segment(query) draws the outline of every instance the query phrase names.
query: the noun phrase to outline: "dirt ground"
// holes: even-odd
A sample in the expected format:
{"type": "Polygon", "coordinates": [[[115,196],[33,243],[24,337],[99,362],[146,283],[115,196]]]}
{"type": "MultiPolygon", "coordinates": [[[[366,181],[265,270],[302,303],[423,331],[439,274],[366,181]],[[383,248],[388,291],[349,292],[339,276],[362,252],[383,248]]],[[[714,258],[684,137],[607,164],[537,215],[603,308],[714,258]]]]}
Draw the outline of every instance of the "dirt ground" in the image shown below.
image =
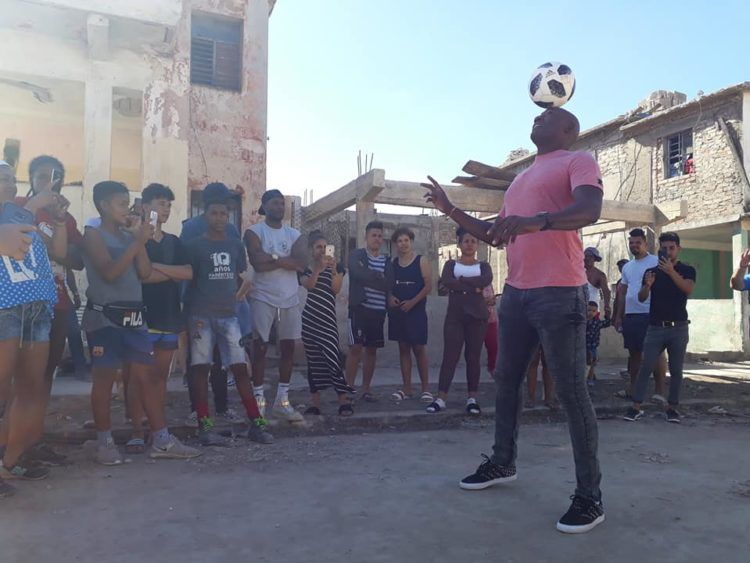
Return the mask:
{"type": "Polygon", "coordinates": [[[459,490],[456,482],[481,462],[480,453],[491,453],[492,429],[488,423],[456,430],[292,437],[267,447],[240,442],[232,449],[208,449],[202,458],[185,462],[151,461],[140,456],[122,467],[106,468],[92,464],[85,447],[65,446],[75,465],[56,469],[47,481],[18,484],[19,494],[0,503],[0,559],[3,563],[68,562],[202,562],[225,561],[279,562],[620,561],[746,561],[750,519],[750,419],[703,416],[685,418],[682,425],[670,425],[655,415],[633,424],[611,419],[600,422],[600,445],[606,522],[588,535],[566,536],[555,531],[554,523],[566,508],[575,483],[566,425],[555,423],[525,425],[521,428],[518,482],[476,493],[459,490]]]}

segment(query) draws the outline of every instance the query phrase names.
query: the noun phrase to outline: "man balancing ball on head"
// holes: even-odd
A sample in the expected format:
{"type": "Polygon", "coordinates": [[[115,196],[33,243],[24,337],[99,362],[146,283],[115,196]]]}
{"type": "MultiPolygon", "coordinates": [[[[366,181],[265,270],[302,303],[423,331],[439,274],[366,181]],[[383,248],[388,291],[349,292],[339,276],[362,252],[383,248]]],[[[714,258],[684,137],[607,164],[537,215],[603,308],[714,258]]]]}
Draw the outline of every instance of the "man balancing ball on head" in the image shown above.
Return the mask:
{"type": "Polygon", "coordinates": [[[577,230],[598,220],[601,211],[603,191],[600,171],[593,156],[585,152],[568,150],[578,137],[579,123],[574,115],[560,108],[549,108],[534,119],[531,138],[538,150],[534,163],[517,176],[506,193],[503,206],[493,225],[472,217],[452,204],[439,184],[430,176],[425,199],[470,233],[495,247],[506,246],[508,273],[499,311],[500,360],[494,375],[497,386],[493,456],[485,460],[474,473],[461,480],[460,488],[478,490],[516,479],[516,441],[521,403],[519,390],[533,355],[541,342],[549,369],[556,382],[558,397],[566,411],[574,456],[577,484],[570,507],[557,523],[557,530],[567,533],[587,532],[605,520],[600,489],[601,475],[597,456],[598,436],[596,416],[586,385],[586,276],[583,266],[583,249],[577,230]]]}

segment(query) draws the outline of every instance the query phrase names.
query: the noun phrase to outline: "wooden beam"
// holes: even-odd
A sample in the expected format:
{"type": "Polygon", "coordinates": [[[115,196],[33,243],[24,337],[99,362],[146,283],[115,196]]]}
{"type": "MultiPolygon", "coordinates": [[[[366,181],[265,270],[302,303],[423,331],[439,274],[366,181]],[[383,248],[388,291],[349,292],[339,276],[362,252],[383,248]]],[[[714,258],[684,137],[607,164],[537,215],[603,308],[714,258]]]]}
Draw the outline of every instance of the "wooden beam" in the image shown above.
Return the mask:
{"type": "MultiPolygon", "coordinates": [[[[451,202],[459,208],[468,211],[497,213],[502,205],[503,197],[502,192],[493,190],[473,189],[464,186],[448,185],[443,187],[451,202]]],[[[385,180],[385,189],[375,198],[376,203],[384,204],[431,208],[432,206],[426,203],[423,196],[428,191],[417,182],[385,180]]]]}
{"type": "Polygon", "coordinates": [[[647,224],[652,224],[656,222],[656,207],[651,204],[636,203],[616,200],[604,200],[602,204],[602,210],[600,220],[619,221],[644,225],[647,224]]]}
{"type": "Polygon", "coordinates": [[[719,251],[732,252],[732,243],[725,243],[710,241],[705,241],[686,239],[681,239],[681,247],[684,249],[697,249],[719,251]]]}
{"type": "Polygon", "coordinates": [[[623,221],[603,221],[605,222],[600,222],[582,229],[582,234],[583,236],[609,233],[623,231],[627,228],[627,224],[623,221]]]}
{"type": "Polygon", "coordinates": [[[656,205],[657,212],[656,223],[660,226],[666,225],[675,221],[686,218],[688,214],[688,204],[687,200],[677,200],[656,205]]]}
{"type": "Polygon", "coordinates": [[[307,207],[303,211],[303,218],[306,223],[313,223],[318,222],[355,204],[358,197],[363,196],[367,197],[375,187],[377,181],[380,188],[384,187],[384,171],[380,169],[375,169],[353,180],[341,188],[323,197],[307,207]]]}
{"type": "Polygon", "coordinates": [[[517,177],[515,173],[501,169],[498,167],[485,164],[474,160],[471,160],[466,163],[462,169],[465,172],[472,175],[496,179],[512,182],[517,177]]]}
{"type": "Polygon", "coordinates": [[[452,181],[452,182],[470,187],[505,190],[510,186],[510,182],[502,180],[484,177],[470,176],[457,176],[452,181]]]}

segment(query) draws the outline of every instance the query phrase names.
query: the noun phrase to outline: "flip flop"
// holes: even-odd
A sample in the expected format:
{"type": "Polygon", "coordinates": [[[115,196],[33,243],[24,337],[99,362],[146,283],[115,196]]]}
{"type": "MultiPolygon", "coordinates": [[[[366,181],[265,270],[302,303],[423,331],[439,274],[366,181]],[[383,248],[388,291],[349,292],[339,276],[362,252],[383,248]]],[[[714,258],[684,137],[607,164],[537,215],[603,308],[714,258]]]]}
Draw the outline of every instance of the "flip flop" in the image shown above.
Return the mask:
{"type": "Polygon", "coordinates": [[[348,404],[343,404],[339,406],[338,412],[340,416],[345,417],[349,417],[353,415],[354,411],[351,405],[351,404],[346,403],[348,404]]]}
{"type": "Polygon", "coordinates": [[[133,438],[126,443],[125,448],[126,453],[133,454],[141,454],[145,452],[145,440],[138,438],[133,438]]]}
{"type": "Polygon", "coordinates": [[[398,390],[391,395],[392,399],[397,402],[400,402],[407,399],[411,399],[412,397],[411,395],[407,395],[403,390],[398,390]]]}
{"type": "Polygon", "coordinates": [[[379,398],[375,395],[373,393],[367,392],[362,395],[361,400],[372,403],[380,401],[379,400],[379,398]]]}
{"type": "Polygon", "coordinates": [[[430,392],[426,391],[422,393],[419,400],[425,403],[431,403],[434,401],[434,397],[430,392]]]}
{"type": "Polygon", "coordinates": [[[314,406],[309,406],[304,412],[305,415],[313,415],[317,416],[321,415],[321,412],[319,408],[314,406]]]}

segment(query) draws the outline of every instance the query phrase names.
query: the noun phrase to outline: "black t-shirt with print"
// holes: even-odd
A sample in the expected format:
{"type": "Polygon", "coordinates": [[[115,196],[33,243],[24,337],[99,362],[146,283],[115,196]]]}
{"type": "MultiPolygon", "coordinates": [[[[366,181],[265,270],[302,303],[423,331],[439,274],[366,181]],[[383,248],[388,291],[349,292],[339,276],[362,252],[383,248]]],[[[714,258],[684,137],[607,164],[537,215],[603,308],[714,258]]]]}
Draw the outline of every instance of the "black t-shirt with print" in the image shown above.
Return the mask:
{"type": "Polygon", "coordinates": [[[219,318],[236,316],[236,294],[238,287],[237,281],[238,275],[247,269],[247,260],[245,248],[239,239],[210,240],[203,235],[185,243],[185,254],[193,269],[193,279],[189,287],[188,298],[189,314],[219,318]]]}
{"type": "MultiPolygon", "coordinates": [[[[168,332],[179,332],[185,329],[180,300],[180,286],[177,282],[169,280],[164,282],[147,284],[142,285],[143,302],[146,308],[145,318],[147,326],[151,329],[168,332]]],[[[146,244],[146,251],[151,262],[169,265],[183,265],[187,264],[181,240],[175,235],[164,233],[162,241],[149,240],[146,244]]]]}
{"type": "MultiPolygon", "coordinates": [[[[677,321],[684,321],[689,320],[686,307],[688,296],[676,286],[674,282],[668,275],[657,268],[649,268],[646,272],[655,272],[656,276],[654,283],[651,288],[650,317],[650,322],[677,321]]],[[[685,279],[696,281],[696,273],[695,268],[677,261],[673,268],[685,279]]]]}

